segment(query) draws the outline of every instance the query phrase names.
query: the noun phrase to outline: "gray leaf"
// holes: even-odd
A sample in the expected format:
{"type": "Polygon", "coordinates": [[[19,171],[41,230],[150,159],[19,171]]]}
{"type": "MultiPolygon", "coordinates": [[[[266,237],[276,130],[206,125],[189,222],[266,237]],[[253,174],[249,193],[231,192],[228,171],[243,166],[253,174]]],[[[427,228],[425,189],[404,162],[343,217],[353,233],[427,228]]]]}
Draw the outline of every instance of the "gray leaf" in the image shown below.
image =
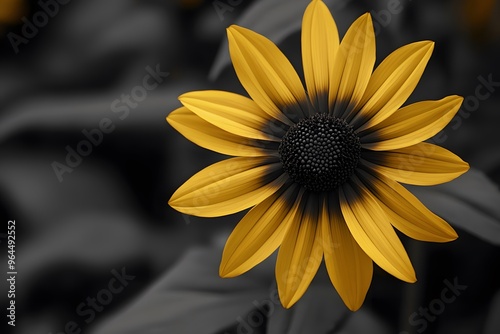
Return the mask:
{"type": "Polygon", "coordinates": [[[330,283],[325,281],[326,272],[320,270],[319,274],[301,299],[289,310],[284,309],[280,306],[276,306],[276,311],[271,316],[268,323],[268,334],[299,334],[303,333],[330,334],[336,333],[341,334],[388,333],[389,330],[386,325],[365,307],[356,312],[351,312],[344,304],[330,283]]]}
{"type": "Polygon", "coordinates": [[[99,327],[94,334],[109,334],[118,333],[122,334],[183,333],[212,333],[232,325],[254,308],[254,302],[265,298],[268,294],[268,287],[273,276],[259,274],[259,270],[254,270],[238,278],[224,279],[219,277],[218,272],[221,250],[217,248],[198,248],[190,251],[162,278],[153,287],[122,313],[118,314],[115,318],[99,327]]]}
{"type": "Polygon", "coordinates": [[[276,312],[270,317],[268,325],[268,333],[273,334],[291,334],[310,333],[325,334],[330,332],[344,318],[349,316],[350,312],[336,293],[332,285],[323,284],[319,285],[313,283],[301,299],[290,309],[285,309],[280,305],[276,306],[276,312]]]}
{"type": "Polygon", "coordinates": [[[476,170],[471,169],[467,173],[452,181],[444,184],[431,187],[420,187],[408,186],[409,190],[413,192],[428,208],[454,226],[461,228],[478,237],[495,245],[500,245],[500,192],[497,186],[481,172],[476,170]]]}

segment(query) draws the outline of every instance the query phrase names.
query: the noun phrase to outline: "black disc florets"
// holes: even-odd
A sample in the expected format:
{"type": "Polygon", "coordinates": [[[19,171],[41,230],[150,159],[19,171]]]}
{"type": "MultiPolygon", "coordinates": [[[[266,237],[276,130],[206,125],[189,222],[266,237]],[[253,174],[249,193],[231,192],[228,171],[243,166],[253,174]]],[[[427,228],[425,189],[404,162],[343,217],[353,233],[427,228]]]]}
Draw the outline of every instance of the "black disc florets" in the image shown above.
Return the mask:
{"type": "Polygon", "coordinates": [[[332,117],[323,113],[319,113],[304,119],[289,129],[283,138],[279,148],[279,152],[284,169],[292,180],[302,185],[308,190],[320,192],[333,190],[350,178],[358,164],[361,151],[360,141],[353,128],[342,119],[332,117]]]}

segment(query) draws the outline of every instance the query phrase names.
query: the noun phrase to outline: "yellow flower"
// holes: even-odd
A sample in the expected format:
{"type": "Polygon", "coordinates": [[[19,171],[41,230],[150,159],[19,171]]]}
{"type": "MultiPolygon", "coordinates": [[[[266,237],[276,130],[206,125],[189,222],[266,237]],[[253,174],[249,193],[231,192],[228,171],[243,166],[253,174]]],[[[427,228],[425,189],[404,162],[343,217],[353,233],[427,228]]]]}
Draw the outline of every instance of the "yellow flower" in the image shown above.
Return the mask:
{"type": "Polygon", "coordinates": [[[433,185],[449,181],[468,171],[469,165],[449,151],[424,141],[436,134],[454,117],[463,99],[458,96],[450,96],[438,101],[424,101],[401,107],[416,86],[432,53],[433,42],[424,41],[406,45],[393,52],[373,71],[375,60],[375,38],[370,14],[366,14],[355,20],[340,43],[336,25],[326,5],[317,0],[307,6],[302,23],[302,58],[307,92],[289,61],[271,41],[256,33],[238,26],[228,27],[229,51],[237,76],[251,98],[223,91],[202,91],[186,93],[179,98],[183,105],[168,116],[167,121],[189,140],[205,148],[234,157],[211,165],[190,178],[173,195],[168,204],[183,213],[204,217],[228,215],[252,207],[232,232],[225,246],[220,267],[221,277],[233,277],[243,274],[268,257],[279,247],[276,266],[276,277],[280,301],[288,309],[303,295],[324,259],[332,283],[349,309],[356,310],[361,307],[372,279],[373,262],[392,275],[406,282],[416,282],[414,269],[394,228],[417,240],[443,242],[457,239],[456,233],[445,221],[431,212],[398,182],[416,185],[433,185]]]}

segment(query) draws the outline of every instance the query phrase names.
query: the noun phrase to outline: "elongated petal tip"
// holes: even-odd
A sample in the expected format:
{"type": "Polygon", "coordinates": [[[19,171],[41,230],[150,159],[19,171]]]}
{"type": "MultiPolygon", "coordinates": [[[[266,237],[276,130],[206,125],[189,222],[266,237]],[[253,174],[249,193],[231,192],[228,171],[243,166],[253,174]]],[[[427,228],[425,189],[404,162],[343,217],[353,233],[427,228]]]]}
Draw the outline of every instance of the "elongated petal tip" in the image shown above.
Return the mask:
{"type": "Polygon", "coordinates": [[[174,124],[175,122],[173,118],[174,115],[178,115],[178,111],[179,112],[181,108],[179,108],[170,112],[165,118],[168,124],[175,128],[174,124]]]}
{"type": "Polygon", "coordinates": [[[360,17],[359,19],[367,25],[371,25],[369,26],[373,27],[373,23],[372,18],[370,12],[367,12],[361,16],[360,17]]]}
{"type": "Polygon", "coordinates": [[[171,208],[181,213],[183,213],[187,214],[187,212],[185,212],[184,208],[180,206],[176,205],[175,200],[176,199],[171,198],[170,200],[169,198],[168,204],[171,208]]]}
{"type": "MultiPolygon", "coordinates": [[[[222,278],[231,278],[239,276],[242,273],[237,272],[234,267],[234,265],[232,266],[229,265],[228,259],[223,252],[222,258],[219,267],[219,276],[222,278]]],[[[227,245],[226,243],[226,247],[227,249],[227,245]]]]}
{"type": "Polygon", "coordinates": [[[348,309],[352,312],[355,312],[359,310],[363,304],[364,303],[358,304],[360,305],[356,304],[353,304],[347,303],[345,300],[344,303],[348,309]]]}
{"type": "MultiPolygon", "coordinates": [[[[306,9],[306,11],[309,10],[317,10],[315,9],[320,8],[320,10],[324,9],[324,7],[316,7],[321,3],[323,3],[324,6],[324,4],[322,0],[312,0],[309,4],[306,9]]],[[[329,15],[330,13],[327,7],[326,6],[326,10],[327,8],[329,15]]]]}
{"type": "Polygon", "coordinates": [[[286,301],[288,302],[281,301],[282,305],[285,309],[289,309],[295,304],[290,301],[286,301]]]}
{"type": "Polygon", "coordinates": [[[356,19],[351,26],[358,25],[358,29],[363,29],[367,35],[370,32],[374,33],[373,23],[371,15],[368,11],[366,13],[362,15],[356,19]]]}
{"type": "Polygon", "coordinates": [[[228,43],[231,43],[232,40],[234,40],[235,25],[232,25],[226,28],[226,34],[228,39],[228,43]]]}
{"type": "Polygon", "coordinates": [[[226,32],[228,35],[232,35],[233,33],[239,31],[237,30],[245,29],[240,26],[233,24],[231,25],[230,26],[226,28],[226,32]]]}
{"type": "Polygon", "coordinates": [[[363,305],[366,298],[366,294],[362,297],[364,298],[359,298],[351,300],[349,300],[342,298],[343,301],[346,306],[350,311],[355,312],[359,310],[363,305]]]}
{"type": "Polygon", "coordinates": [[[207,94],[203,94],[206,92],[198,91],[190,91],[192,92],[187,92],[179,96],[178,99],[181,103],[189,109],[189,106],[190,102],[199,100],[207,97],[209,95],[207,94]]]}
{"type": "Polygon", "coordinates": [[[465,171],[463,172],[467,172],[470,168],[470,167],[469,163],[468,163],[464,161],[463,160],[464,166],[465,171]]]}
{"type": "Polygon", "coordinates": [[[459,160],[461,161],[457,162],[457,163],[460,168],[459,173],[456,177],[460,177],[459,176],[464,174],[471,169],[469,163],[466,162],[461,159],[459,160]]]}
{"type": "Polygon", "coordinates": [[[399,276],[394,276],[405,282],[410,283],[415,283],[417,280],[416,274],[412,266],[411,268],[407,268],[407,272],[401,272],[399,276]]]}
{"type": "Polygon", "coordinates": [[[411,43],[406,46],[413,46],[417,49],[414,50],[417,51],[420,49],[428,51],[426,52],[431,52],[433,51],[435,46],[435,42],[431,40],[421,40],[423,41],[419,41],[412,43],[411,43]]]}
{"type": "Polygon", "coordinates": [[[431,50],[433,50],[435,46],[435,42],[430,40],[423,40],[422,43],[431,50]]]}
{"type": "Polygon", "coordinates": [[[405,282],[410,283],[415,283],[417,280],[416,273],[412,265],[412,264],[409,265],[412,266],[408,268],[407,267],[405,272],[401,272],[400,275],[396,276],[394,276],[405,282]]]}
{"type": "Polygon", "coordinates": [[[261,35],[256,32],[250,29],[234,24],[225,29],[227,30],[226,31],[229,45],[237,45],[241,43],[248,43],[248,36],[251,35],[261,35]]]}
{"type": "Polygon", "coordinates": [[[415,283],[417,280],[416,274],[414,269],[411,263],[410,262],[410,266],[405,268],[406,269],[405,272],[400,272],[397,276],[391,273],[394,276],[405,282],[410,283],[415,283]]]}
{"type": "Polygon", "coordinates": [[[453,103],[455,105],[461,105],[463,103],[464,97],[457,95],[451,95],[449,96],[448,96],[444,99],[449,99],[450,103],[453,103]]]}
{"type": "Polygon", "coordinates": [[[406,268],[406,271],[397,273],[398,274],[390,273],[390,274],[402,281],[406,282],[407,283],[413,283],[417,282],[417,279],[415,271],[412,265],[410,268],[406,268]]]}
{"type": "MultiPolygon", "coordinates": [[[[188,93],[181,94],[178,98],[178,99],[182,104],[185,107],[189,109],[189,101],[191,101],[194,99],[196,99],[196,97],[193,97],[193,94],[191,94],[195,92],[186,92],[188,93]]],[[[190,111],[192,111],[191,109],[190,111]]]]}
{"type": "Polygon", "coordinates": [[[228,269],[222,261],[219,267],[219,276],[222,278],[230,278],[238,276],[238,275],[233,274],[232,272],[228,270],[228,269]]]}
{"type": "Polygon", "coordinates": [[[184,93],[178,96],[178,99],[181,103],[186,97],[187,95],[188,97],[191,92],[187,92],[185,93],[184,93]]]}
{"type": "Polygon", "coordinates": [[[290,309],[300,298],[301,297],[296,297],[294,294],[290,293],[286,295],[283,293],[279,293],[279,298],[282,305],[285,309],[290,309]]]}
{"type": "Polygon", "coordinates": [[[196,207],[197,206],[192,205],[190,206],[186,206],[186,204],[182,202],[181,197],[179,194],[179,189],[177,189],[168,201],[168,205],[175,210],[183,214],[189,215],[198,216],[198,211],[196,207]]]}
{"type": "Polygon", "coordinates": [[[422,49],[426,51],[425,53],[426,57],[428,57],[429,60],[434,50],[435,44],[435,42],[430,40],[425,40],[423,41],[417,42],[414,44],[420,44],[422,49]]]}
{"type": "Polygon", "coordinates": [[[169,116],[165,116],[167,117],[165,118],[167,123],[172,127],[175,128],[174,123],[176,122],[172,119],[171,115],[167,115],[169,116]]]}
{"type": "Polygon", "coordinates": [[[228,274],[223,272],[222,273],[219,269],[219,276],[222,278],[233,278],[233,276],[226,275],[228,274]]]}
{"type": "MultiPolygon", "coordinates": [[[[446,229],[442,229],[440,234],[435,236],[432,240],[422,240],[420,241],[425,241],[437,243],[442,243],[451,242],[457,239],[458,235],[454,229],[448,224],[447,225],[446,229]]],[[[420,240],[416,238],[410,235],[410,237],[416,240],[420,240]]]]}
{"type": "Polygon", "coordinates": [[[359,310],[363,305],[365,298],[360,299],[356,300],[350,300],[342,298],[342,300],[347,308],[352,312],[355,312],[359,310]]]}
{"type": "Polygon", "coordinates": [[[293,306],[299,301],[303,294],[298,293],[294,292],[284,293],[279,293],[279,298],[282,305],[285,309],[289,309],[293,306]]]}
{"type": "Polygon", "coordinates": [[[454,229],[450,227],[450,230],[446,232],[448,232],[448,234],[449,240],[444,241],[446,242],[453,241],[457,239],[458,239],[459,236],[458,235],[454,229]]]}

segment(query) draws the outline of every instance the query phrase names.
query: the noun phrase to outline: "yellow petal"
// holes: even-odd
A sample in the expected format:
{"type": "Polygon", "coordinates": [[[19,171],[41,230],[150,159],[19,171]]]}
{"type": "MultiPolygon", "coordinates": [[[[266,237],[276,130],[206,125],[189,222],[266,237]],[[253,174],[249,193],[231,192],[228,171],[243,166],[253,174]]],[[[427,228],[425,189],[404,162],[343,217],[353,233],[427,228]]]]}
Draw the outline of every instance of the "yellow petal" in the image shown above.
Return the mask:
{"type": "Polygon", "coordinates": [[[290,308],[304,294],[315,275],[321,263],[323,257],[321,235],[321,226],[318,222],[320,214],[319,211],[319,200],[318,195],[310,193],[303,197],[298,210],[290,224],[278,253],[276,268],[276,276],[278,291],[282,305],[286,308],[290,308]]]}
{"type": "Polygon", "coordinates": [[[395,150],[379,152],[371,151],[364,151],[362,154],[362,163],[390,178],[396,181],[408,184],[419,185],[434,185],[450,181],[463,174],[469,169],[469,165],[453,153],[439,146],[427,143],[419,143],[419,144],[408,147],[395,150]]]}
{"type": "Polygon", "coordinates": [[[372,76],[363,97],[358,105],[356,109],[361,108],[352,120],[351,124],[360,131],[366,129],[379,123],[391,115],[404,103],[414,90],[423,72],[432,53],[434,43],[430,41],[422,41],[403,46],[392,53],[377,67],[372,76]]]}
{"type": "Polygon", "coordinates": [[[394,227],[411,238],[423,241],[442,242],[446,242],[454,240],[458,237],[453,228],[445,221],[433,213],[428,209],[410,192],[398,183],[377,173],[369,173],[359,170],[358,174],[360,178],[366,186],[372,193],[380,206],[384,209],[390,221],[394,227]]]}
{"type": "Polygon", "coordinates": [[[235,135],[219,128],[204,120],[186,108],[182,107],[170,113],[167,119],[168,123],[189,140],[202,147],[216,152],[228,155],[253,157],[260,156],[266,156],[276,154],[278,146],[274,143],[251,139],[235,135]]]}
{"type": "Polygon", "coordinates": [[[328,95],[330,80],[330,76],[333,72],[334,68],[334,62],[339,46],[339,37],[337,27],[333,18],[328,8],[322,1],[314,0],[308,6],[304,14],[302,25],[302,37],[301,35],[302,56],[305,80],[309,97],[317,111],[328,111],[328,95]]]}
{"type": "Polygon", "coordinates": [[[169,202],[170,206],[183,213],[204,217],[213,217],[226,215],[241,211],[260,203],[274,193],[285,183],[288,178],[282,171],[281,163],[278,158],[258,157],[254,158],[235,157],[216,163],[204,169],[193,176],[182,185],[172,196],[169,202]]]}
{"type": "Polygon", "coordinates": [[[333,72],[331,77],[329,97],[330,106],[335,106],[330,111],[337,117],[345,117],[361,99],[369,82],[373,69],[376,57],[376,51],[375,38],[371,16],[367,13],[356,20],[347,31],[341,43],[336,57],[334,61],[333,72]]]}
{"type": "Polygon", "coordinates": [[[430,138],[443,129],[451,120],[460,108],[463,98],[459,96],[450,96],[438,101],[428,101],[418,102],[402,108],[380,123],[360,135],[363,148],[380,151],[383,150],[392,150],[417,144],[430,138]]]}
{"type": "Polygon", "coordinates": [[[348,308],[352,311],[358,310],[362,305],[364,301],[372,279],[373,271],[373,262],[359,246],[352,236],[348,228],[344,219],[340,208],[338,196],[332,196],[328,203],[324,203],[322,219],[321,219],[324,254],[326,267],[333,285],[348,308]]]}
{"type": "Polygon", "coordinates": [[[306,94],[300,79],[292,65],[275,44],[263,36],[245,28],[234,25],[227,28],[230,56],[237,75],[241,83],[252,98],[263,110],[273,117],[289,125],[299,120],[298,116],[304,116],[308,114],[306,94]]]}
{"type": "Polygon", "coordinates": [[[302,193],[298,191],[300,187],[295,184],[283,186],[280,190],[250,210],[239,223],[228,238],[224,249],[219,272],[221,277],[232,277],[240,275],[249,270],[272,254],[280,245],[290,223],[295,215],[302,193]]]}
{"type": "Polygon", "coordinates": [[[354,238],[365,253],[378,265],[383,269],[392,275],[406,282],[416,282],[415,273],[409,258],[402,244],[388,220],[387,216],[381,207],[377,203],[372,194],[362,185],[360,181],[353,177],[354,184],[352,186],[347,183],[342,186],[339,191],[341,209],[348,227],[354,238]]]}
{"type": "Polygon", "coordinates": [[[275,121],[266,113],[252,100],[246,97],[233,93],[221,91],[194,91],[182,95],[178,98],[187,108],[208,122],[226,131],[240,136],[257,139],[279,141],[281,137],[284,133],[267,133],[263,131],[271,132],[269,124],[275,121]]]}

